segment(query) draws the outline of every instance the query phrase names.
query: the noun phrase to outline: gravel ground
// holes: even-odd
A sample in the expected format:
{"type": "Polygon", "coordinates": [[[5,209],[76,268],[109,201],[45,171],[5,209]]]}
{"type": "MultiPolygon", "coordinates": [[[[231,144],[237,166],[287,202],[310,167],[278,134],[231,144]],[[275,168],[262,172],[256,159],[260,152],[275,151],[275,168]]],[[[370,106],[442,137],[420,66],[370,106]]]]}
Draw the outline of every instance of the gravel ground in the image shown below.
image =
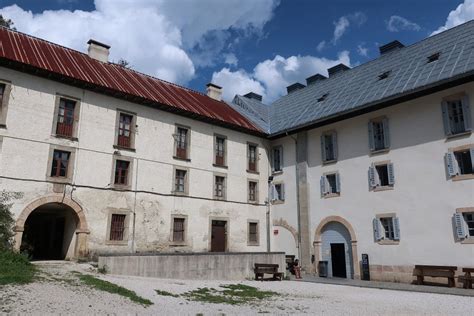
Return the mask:
{"type": "Polygon", "coordinates": [[[265,282],[246,281],[242,282],[182,280],[176,280],[106,275],[95,275],[100,278],[134,291],[139,295],[155,303],[147,308],[118,295],[96,290],[77,283],[77,277],[70,272],[94,273],[95,269],[91,265],[66,262],[56,263],[48,262],[39,264],[42,271],[40,280],[29,285],[0,287],[0,314],[80,314],[155,315],[223,315],[247,315],[263,313],[283,314],[369,315],[474,315],[474,298],[448,295],[395,291],[301,282],[295,281],[265,282]],[[181,297],[176,298],[156,294],[155,289],[180,294],[203,287],[217,288],[221,285],[238,283],[253,286],[263,290],[275,291],[281,295],[257,302],[241,305],[215,304],[189,301],[181,297]]]}

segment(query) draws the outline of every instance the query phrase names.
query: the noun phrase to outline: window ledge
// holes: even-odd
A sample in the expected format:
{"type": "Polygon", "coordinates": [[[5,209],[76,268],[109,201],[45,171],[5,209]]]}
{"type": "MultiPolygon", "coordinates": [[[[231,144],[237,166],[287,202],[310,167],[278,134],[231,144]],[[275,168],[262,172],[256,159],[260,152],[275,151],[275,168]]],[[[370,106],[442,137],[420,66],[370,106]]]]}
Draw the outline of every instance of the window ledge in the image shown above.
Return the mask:
{"type": "Polygon", "coordinates": [[[0,124],[0,129],[7,129],[7,128],[6,124],[0,124]]]}
{"type": "Polygon", "coordinates": [[[259,246],[261,245],[257,242],[249,242],[248,241],[247,246],[259,246]]]}
{"type": "Polygon", "coordinates": [[[71,141],[77,142],[78,140],[78,138],[77,137],[69,136],[61,135],[57,134],[53,134],[53,136],[57,138],[64,139],[71,141]]]}
{"type": "Polygon", "coordinates": [[[131,189],[131,185],[124,185],[116,184],[112,184],[111,187],[112,188],[116,190],[121,190],[126,191],[131,189]]]}
{"type": "Polygon", "coordinates": [[[374,192],[385,191],[392,190],[395,188],[392,186],[380,186],[373,188],[372,191],[374,192]]]}
{"type": "Polygon", "coordinates": [[[132,152],[136,152],[136,149],[134,148],[128,147],[124,147],[117,145],[113,145],[113,148],[120,150],[130,151],[132,152]]]}
{"type": "Polygon", "coordinates": [[[387,153],[390,151],[390,148],[386,148],[382,149],[370,151],[370,155],[379,155],[387,153]]]}
{"type": "Polygon", "coordinates": [[[219,201],[226,201],[226,198],[225,197],[221,197],[213,196],[213,199],[219,201]]]}
{"type": "Polygon", "coordinates": [[[247,200],[248,204],[254,205],[258,205],[259,204],[258,201],[252,201],[248,200],[248,202],[247,200]]]}
{"type": "Polygon", "coordinates": [[[228,169],[228,166],[224,165],[215,164],[214,162],[213,166],[219,168],[228,169]]]}
{"type": "Polygon", "coordinates": [[[186,241],[171,241],[169,245],[175,247],[179,247],[188,246],[186,241]]]}
{"type": "Polygon", "coordinates": [[[272,175],[279,175],[283,174],[283,170],[280,170],[276,171],[272,171],[272,175]]]}
{"type": "Polygon", "coordinates": [[[453,182],[454,181],[460,181],[465,180],[474,179],[474,174],[461,174],[463,175],[458,175],[451,178],[453,182]]]}
{"type": "Polygon", "coordinates": [[[276,200],[272,202],[273,205],[284,204],[285,200],[276,200]]]}
{"type": "Polygon", "coordinates": [[[447,135],[446,138],[448,140],[467,136],[471,135],[472,131],[465,131],[463,132],[459,132],[461,133],[447,135]]]}
{"type": "Polygon", "coordinates": [[[188,196],[188,193],[187,192],[175,191],[171,191],[172,194],[176,196],[188,196]]]}
{"type": "Polygon", "coordinates": [[[60,177],[46,176],[46,180],[53,182],[64,184],[70,184],[72,181],[73,180],[69,177],[60,177]]]}
{"type": "Polygon", "coordinates": [[[387,240],[383,239],[385,240],[381,240],[377,242],[380,245],[399,245],[400,241],[398,240],[387,240]]]}
{"type": "Polygon", "coordinates": [[[334,160],[330,160],[324,161],[321,163],[324,165],[329,165],[337,163],[337,161],[335,158],[334,160]]]}
{"type": "Polygon", "coordinates": [[[322,197],[325,198],[329,198],[340,197],[340,193],[328,193],[330,194],[326,194],[322,197]]]}
{"type": "Polygon", "coordinates": [[[191,162],[191,159],[187,158],[182,158],[177,156],[173,156],[173,159],[182,161],[191,162]]]}
{"type": "Polygon", "coordinates": [[[255,174],[259,175],[260,173],[257,171],[255,171],[247,169],[246,172],[249,173],[255,174]]]}
{"type": "Polygon", "coordinates": [[[464,244],[474,244],[474,237],[469,237],[464,239],[459,243],[464,244]]]}
{"type": "Polygon", "coordinates": [[[105,244],[108,245],[125,246],[129,245],[128,244],[128,240],[114,241],[116,240],[106,240],[105,244]]]}

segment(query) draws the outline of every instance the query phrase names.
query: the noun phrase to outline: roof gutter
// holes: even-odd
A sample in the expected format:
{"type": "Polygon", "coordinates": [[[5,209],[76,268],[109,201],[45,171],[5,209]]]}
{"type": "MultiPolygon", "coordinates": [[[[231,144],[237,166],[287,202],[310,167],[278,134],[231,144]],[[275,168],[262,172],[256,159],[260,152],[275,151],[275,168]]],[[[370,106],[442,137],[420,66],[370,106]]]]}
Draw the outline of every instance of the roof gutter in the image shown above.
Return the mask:
{"type": "Polygon", "coordinates": [[[301,131],[312,129],[327,125],[358,116],[381,109],[404,102],[408,101],[431,94],[466,83],[474,81],[474,70],[428,85],[402,93],[396,95],[391,97],[368,103],[357,108],[335,114],[331,116],[318,120],[303,124],[268,135],[268,139],[272,140],[284,137],[290,133],[297,133],[301,131]]]}

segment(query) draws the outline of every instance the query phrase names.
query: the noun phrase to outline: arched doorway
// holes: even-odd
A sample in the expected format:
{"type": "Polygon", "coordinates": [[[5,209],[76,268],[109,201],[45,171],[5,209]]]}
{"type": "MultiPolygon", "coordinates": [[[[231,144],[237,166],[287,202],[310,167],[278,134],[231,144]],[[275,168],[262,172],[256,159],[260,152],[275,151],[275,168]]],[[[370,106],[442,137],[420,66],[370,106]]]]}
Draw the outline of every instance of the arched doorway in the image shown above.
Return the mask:
{"type": "Polygon", "coordinates": [[[87,226],[82,208],[77,202],[62,196],[48,196],[35,201],[29,204],[20,215],[16,223],[15,230],[15,248],[20,251],[26,251],[33,259],[40,260],[57,260],[68,259],[87,256],[87,236],[89,232],[87,226]]]}
{"type": "Polygon", "coordinates": [[[328,261],[328,277],[356,278],[360,278],[359,267],[357,253],[357,243],[354,231],[349,223],[344,219],[338,216],[331,216],[326,218],[321,222],[316,230],[314,245],[314,251],[316,259],[315,264],[319,261],[328,261]]]}

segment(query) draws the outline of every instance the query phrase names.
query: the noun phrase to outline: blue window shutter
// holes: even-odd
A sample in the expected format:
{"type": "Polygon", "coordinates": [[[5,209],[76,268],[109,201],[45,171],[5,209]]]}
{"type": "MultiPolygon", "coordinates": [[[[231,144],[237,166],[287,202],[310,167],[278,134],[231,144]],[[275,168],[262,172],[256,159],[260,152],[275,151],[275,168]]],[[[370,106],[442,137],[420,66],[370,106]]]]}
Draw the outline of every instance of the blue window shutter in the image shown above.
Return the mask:
{"type": "Polygon", "coordinates": [[[333,149],[334,159],[335,160],[339,159],[338,158],[338,153],[337,136],[337,132],[334,131],[332,134],[333,149]]]}
{"type": "Polygon", "coordinates": [[[279,147],[280,163],[280,170],[283,170],[283,165],[284,167],[283,160],[283,146],[281,146],[279,147]]]}
{"type": "Polygon", "coordinates": [[[321,153],[322,161],[325,162],[326,160],[326,151],[325,136],[323,133],[321,136],[321,153]]]}
{"type": "Polygon", "coordinates": [[[320,180],[320,184],[321,196],[324,196],[326,193],[327,192],[326,187],[326,178],[325,176],[321,176],[320,180]]]}
{"type": "Polygon", "coordinates": [[[442,107],[442,112],[443,122],[445,134],[447,136],[452,134],[451,130],[449,114],[448,109],[448,105],[447,101],[442,101],[441,105],[442,107]]]}
{"type": "Polygon", "coordinates": [[[471,162],[472,168],[474,171],[474,147],[473,147],[471,149],[470,147],[470,152],[471,162]]]}
{"type": "Polygon", "coordinates": [[[467,95],[463,97],[462,104],[463,113],[464,125],[466,131],[471,131],[472,129],[471,115],[470,110],[469,99],[467,95]]]}
{"type": "Polygon", "coordinates": [[[395,180],[394,171],[393,163],[389,163],[387,166],[388,176],[388,181],[389,185],[393,185],[395,184],[395,180]]]}
{"type": "Polygon", "coordinates": [[[457,175],[457,162],[453,152],[449,152],[447,154],[446,152],[445,158],[446,168],[449,176],[452,177],[457,175]]]}
{"type": "Polygon", "coordinates": [[[369,149],[372,151],[376,150],[375,149],[374,135],[373,128],[373,122],[369,122],[368,125],[368,129],[369,145],[369,149]]]}
{"type": "Polygon", "coordinates": [[[340,177],[339,173],[337,173],[335,174],[336,180],[336,192],[338,193],[342,192],[341,191],[340,177]]]}
{"type": "Polygon", "coordinates": [[[273,184],[271,184],[270,191],[270,197],[271,201],[275,201],[277,196],[277,191],[276,193],[275,185],[273,184]]]}
{"type": "Polygon", "coordinates": [[[380,221],[378,218],[374,218],[373,220],[373,224],[374,240],[377,242],[381,240],[382,239],[381,228],[380,221]]]}
{"type": "Polygon", "coordinates": [[[383,124],[384,142],[385,148],[390,148],[390,140],[389,123],[388,118],[384,118],[383,120],[383,124]]]}
{"type": "Polygon", "coordinates": [[[280,200],[283,201],[285,200],[285,186],[282,182],[281,187],[281,193],[280,200]]]}
{"type": "Polygon", "coordinates": [[[393,220],[394,234],[394,239],[396,240],[400,240],[400,229],[399,218],[397,217],[395,217],[391,220],[393,220]]]}
{"type": "Polygon", "coordinates": [[[467,232],[466,234],[464,218],[462,214],[463,213],[455,213],[454,216],[454,221],[456,230],[456,234],[457,238],[461,240],[466,238],[467,232]]]}
{"type": "Polygon", "coordinates": [[[371,189],[375,188],[377,184],[376,181],[376,173],[375,168],[373,165],[369,167],[368,176],[369,185],[370,189],[371,189]]]}

